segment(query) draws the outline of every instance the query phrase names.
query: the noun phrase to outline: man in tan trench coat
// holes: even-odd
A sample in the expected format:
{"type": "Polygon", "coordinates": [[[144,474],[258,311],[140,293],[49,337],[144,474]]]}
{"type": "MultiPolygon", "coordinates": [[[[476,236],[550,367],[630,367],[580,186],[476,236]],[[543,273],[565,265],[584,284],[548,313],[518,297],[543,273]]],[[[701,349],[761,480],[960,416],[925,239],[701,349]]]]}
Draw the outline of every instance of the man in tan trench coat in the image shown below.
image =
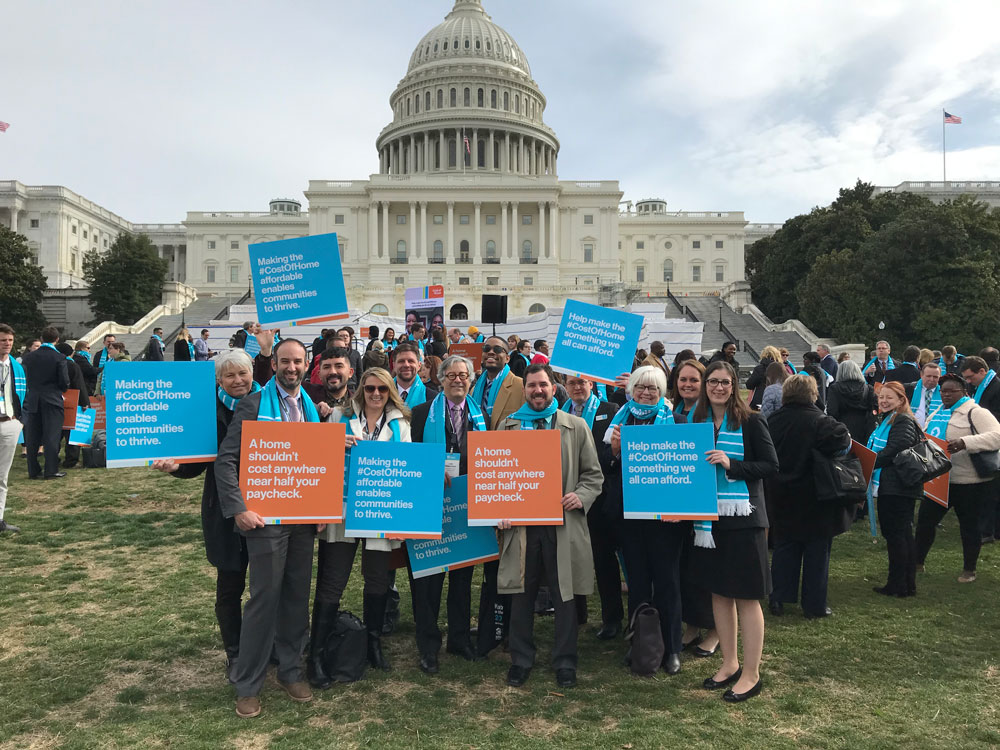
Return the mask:
{"type": "Polygon", "coordinates": [[[586,513],[602,489],[603,476],[588,425],[583,419],[557,409],[554,376],[548,364],[533,364],[526,369],[524,380],[525,405],[502,422],[500,430],[557,429],[561,438],[562,500],[564,522],[562,526],[521,526],[512,528],[509,521],[499,523],[500,556],[498,578],[498,592],[513,594],[509,642],[512,663],[506,682],[515,687],[525,684],[534,663],[536,649],[533,636],[534,604],[539,586],[544,580],[551,593],[555,610],[555,639],[551,660],[559,687],[572,687],[576,682],[578,624],[574,596],[593,594],[594,567],[586,513]]]}

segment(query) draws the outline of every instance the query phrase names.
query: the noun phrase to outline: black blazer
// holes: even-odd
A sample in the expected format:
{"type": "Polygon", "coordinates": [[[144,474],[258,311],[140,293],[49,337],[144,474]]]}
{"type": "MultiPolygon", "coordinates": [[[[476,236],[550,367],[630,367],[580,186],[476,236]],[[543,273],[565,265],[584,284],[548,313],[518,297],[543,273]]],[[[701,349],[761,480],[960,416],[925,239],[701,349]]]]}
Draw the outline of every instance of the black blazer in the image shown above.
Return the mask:
{"type": "Polygon", "coordinates": [[[876,357],[874,364],[874,370],[872,375],[868,375],[863,372],[863,375],[869,384],[873,384],[876,382],[882,383],[889,379],[888,375],[900,367],[900,363],[892,357],[888,358],[895,364],[894,370],[890,370],[886,367],[883,367],[880,361],[876,357]]]}
{"type": "Polygon", "coordinates": [[[915,364],[910,362],[904,362],[892,370],[887,371],[884,382],[899,382],[905,384],[913,383],[921,379],[919,370],[915,364]]]}
{"type": "Polygon", "coordinates": [[[63,354],[47,346],[42,346],[36,350],[25,355],[22,360],[22,365],[25,371],[27,392],[22,409],[26,412],[37,412],[40,405],[63,406],[63,393],[70,388],[68,361],[63,354]]]}
{"type": "MultiPolygon", "coordinates": [[[[988,410],[996,417],[1000,420],[1000,377],[997,377],[987,386],[984,392],[979,405],[988,410]]],[[[969,393],[973,398],[977,388],[969,386],[969,393]]]]}
{"type": "MultiPolygon", "coordinates": [[[[604,437],[612,419],[619,409],[618,404],[611,402],[600,402],[591,430],[604,480],[602,491],[588,511],[588,516],[607,518],[606,511],[604,507],[609,493],[610,484],[614,479],[611,468],[612,464],[615,460],[610,446],[604,442],[604,437]]],[[[620,487],[620,468],[616,478],[620,487]]]]}
{"type": "Polygon", "coordinates": [[[753,391],[749,405],[752,409],[759,410],[762,400],[766,384],[766,371],[767,367],[776,361],[769,357],[765,357],[756,365],[746,381],[746,388],[753,391]]]}
{"type": "Polygon", "coordinates": [[[73,355],[73,360],[77,365],[81,372],[86,385],[88,394],[93,394],[96,389],[96,384],[98,375],[98,371],[93,365],[89,358],[82,352],[78,352],[73,355]]]}
{"type": "Polygon", "coordinates": [[[191,361],[191,357],[187,341],[181,338],[177,338],[174,343],[174,361],[191,361]]]}
{"type": "Polygon", "coordinates": [[[146,350],[146,361],[164,361],[163,350],[161,347],[160,341],[155,338],[151,337],[147,345],[146,350]]]}
{"type": "Polygon", "coordinates": [[[70,388],[75,389],[79,391],[78,402],[78,406],[85,409],[90,407],[89,392],[81,370],[78,364],[72,360],[67,360],[67,366],[70,383],[70,388]]]}
{"type": "MultiPolygon", "coordinates": [[[[465,414],[465,430],[460,441],[456,441],[451,420],[446,413],[445,425],[446,451],[460,453],[459,473],[462,475],[467,474],[467,437],[471,427],[471,420],[467,408],[465,414]]],[[[433,398],[433,396],[423,403],[413,408],[410,421],[411,435],[411,442],[424,442],[424,432],[433,398]]]]}
{"type": "Polygon", "coordinates": [[[896,455],[920,441],[923,434],[914,418],[897,413],[888,435],[886,446],[876,454],[875,468],[882,470],[879,481],[879,495],[891,495],[912,498],[920,498],[923,494],[923,484],[919,482],[910,486],[903,482],[893,462],[896,455]]]}

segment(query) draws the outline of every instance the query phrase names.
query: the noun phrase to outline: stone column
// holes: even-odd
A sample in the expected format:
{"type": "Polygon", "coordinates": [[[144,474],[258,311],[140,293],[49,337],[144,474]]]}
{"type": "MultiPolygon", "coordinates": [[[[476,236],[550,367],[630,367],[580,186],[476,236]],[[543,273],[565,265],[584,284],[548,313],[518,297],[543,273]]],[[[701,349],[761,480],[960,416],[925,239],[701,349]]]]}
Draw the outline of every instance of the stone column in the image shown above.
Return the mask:
{"type": "Polygon", "coordinates": [[[554,201],[550,205],[550,215],[549,230],[550,234],[549,241],[550,254],[558,261],[560,256],[559,247],[557,243],[557,228],[559,217],[558,204],[554,201]]]}
{"type": "Polygon", "coordinates": [[[474,204],[474,247],[470,253],[470,258],[477,258],[482,257],[481,246],[481,201],[475,201],[474,204]]]}
{"type": "Polygon", "coordinates": [[[447,201],[447,216],[448,240],[447,257],[452,258],[456,258],[454,236],[454,201],[447,201]]]}
{"type": "Polygon", "coordinates": [[[413,174],[416,170],[417,157],[415,145],[415,137],[411,134],[409,137],[409,148],[408,171],[409,174],[413,174]]]}
{"type": "Polygon", "coordinates": [[[508,250],[508,202],[501,202],[501,242],[498,254],[498,258],[503,256],[508,250]]]}
{"type": "Polygon", "coordinates": [[[381,174],[385,174],[385,153],[384,148],[379,150],[379,160],[380,164],[379,173],[381,174]]]}
{"type": "MultiPolygon", "coordinates": [[[[172,281],[178,281],[178,249],[175,244],[172,248],[172,255],[171,278],[172,281]]],[[[16,211],[12,210],[12,215],[16,217],[16,211]]],[[[12,222],[16,225],[16,219],[12,222]]],[[[72,271],[76,272],[75,267],[72,271]]]]}
{"type": "Polygon", "coordinates": [[[379,255],[380,258],[384,254],[388,255],[389,247],[389,212],[390,206],[389,202],[382,202],[382,242],[383,248],[379,255]]]}
{"type": "Polygon", "coordinates": [[[513,248],[514,257],[519,257],[520,248],[519,247],[519,233],[518,202],[511,202],[512,219],[511,224],[511,248],[508,249],[508,258],[512,257],[511,250],[513,248]]]}
{"type": "Polygon", "coordinates": [[[430,254],[426,252],[428,247],[427,240],[428,240],[427,219],[427,201],[420,201],[421,219],[421,239],[420,248],[429,259],[430,254]]]}
{"type": "Polygon", "coordinates": [[[520,174],[525,174],[525,144],[523,135],[518,135],[518,147],[517,172],[520,174]]]}
{"type": "Polygon", "coordinates": [[[496,171],[496,166],[494,154],[494,130],[490,128],[489,134],[487,163],[490,171],[496,171]]]}
{"type": "Polygon", "coordinates": [[[378,255],[378,233],[377,220],[378,204],[373,202],[369,205],[368,214],[368,259],[375,259],[378,255]]]}
{"type": "Polygon", "coordinates": [[[501,168],[506,173],[510,173],[514,170],[511,169],[510,136],[509,131],[504,133],[504,143],[505,141],[501,168]]]}
{"type": "Polygon", "coordinates": [[[478,130],[474,127],[472,131],[471,150],[472,151],[471,158],[471,168],[474,170],[478,170],[480,166],[478,159],[478,130]]]}
{"type": "Polygon", "coordinates": [[[410,200],[409,205],[409,216],[410,232],[409,253],[414,257],[419,257],[419,252],[417,252],[416,241],[416,202],[410,200]]]}
{"type": "Polygon", "coordinates": [[[447,164],[445,156],[445,133],[442,128],[439,132],[439,141],[438,145],[439,157],[439,170],[443,171],[447,168],[447,164]]]}
{"type": "Polygon", "coordinates": [[[547,202],[538,202],[539,216],[538,239],[538,255],[539,259],[548,257],[545,239],[545,214],[547,206],[547,202]]]}
{"type": "Polygon", "coordinates": [[[429,166],[431,162],[430,155],[430,143],[429,132],[425,132],[423,144],[424,145],[423,168],[424,173],[431,171],[429,166]]]}

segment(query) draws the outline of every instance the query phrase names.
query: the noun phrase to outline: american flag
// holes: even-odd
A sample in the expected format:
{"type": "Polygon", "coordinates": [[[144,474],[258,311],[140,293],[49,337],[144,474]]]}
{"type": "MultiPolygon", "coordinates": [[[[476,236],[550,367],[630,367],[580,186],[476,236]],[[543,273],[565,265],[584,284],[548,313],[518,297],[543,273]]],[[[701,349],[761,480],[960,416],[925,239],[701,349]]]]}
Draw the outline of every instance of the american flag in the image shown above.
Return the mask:
{"type": "Polygon", "coordinates": [[[6,131],[9,127],[9,123],[4,122],[0,121],[0,132],[6,132],[6,131]]]}
{"type": "Polygon", "coordinates": [[[464,143],[467,153],[471,155],[471,151],[469,139],[467,136],[463,136],[463,139],[464,143]]]}
{"type": "Polygon", "coordinates": [[[949,124],[962,124],[962,118],[958,116],[951,114],[944,110],[944,123],[949,124]]]}

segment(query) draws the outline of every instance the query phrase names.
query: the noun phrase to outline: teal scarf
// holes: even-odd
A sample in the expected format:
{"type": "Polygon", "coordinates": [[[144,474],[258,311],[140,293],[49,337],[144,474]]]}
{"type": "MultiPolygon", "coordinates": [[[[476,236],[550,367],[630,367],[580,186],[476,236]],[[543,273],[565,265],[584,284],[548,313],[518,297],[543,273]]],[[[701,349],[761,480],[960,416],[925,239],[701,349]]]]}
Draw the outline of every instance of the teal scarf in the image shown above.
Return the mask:
{"type": "Polygon", "coordinates": [[[697,402],[692,408],[687,411],[684,410],[685,403],[683,398],[679,398],[678,403],[673,409],[673,413],[675,417],[687,417],[691,413],[697,408],[697,402]]]}
{"type": "Polygon", "coordinates": [[[103,369],[104,365],[108,358],[108,352],[107,348],[101,350],[98,354],[96,369],[103,369]]]}
{"type": "Polygon", "coordinates": [[[520,352],[517,352],[517,355],[521,357],[525,362],[526,368],[529,364],[530,366],[531,361],[529,357],[520,352]]]}
{"type": "MultiPolygon", "coordinates": [[[[424,442],[441,443],[446,443],[446,422],[448,418],[445,408],[446,399],[443,394],[439,393],[431,404],[424,430],[424,442]]],[[[472,398],[466,396],[465,402],[471,424],[471,429],[475,431],[486,431],[486,424],[481,410],[472,398]]]]}
{"type": "MultiPolygon", "coordinates": [[[[502,383],[506,379],[510,372],[509,365],[505,365],[498,375],[493,380],[487,398],[485,414],[489,419],[492,419],[493,408],[502,383]]],[[[477,380],[473,388],[472,397],[478,405],[482,404],[487,380],[485,371],[477,380]]]]}
{"type": "MultiPolygon", "coordinates": [[[[862,369],[862,373],[863,375],[874,362],[878,359],[877,356],[868,361],[862,369]]],[[[886,363],[886,370],[891,370],[895,369],[895,365],[893,360],[891,356],[890,356],[886,363]]]]}
{"type": "MultiPolygon", "coordinates": [[[[406,405],[412,410],[416,406],[423,404],[426,400],[426,387],[419,376],[415,378],[413,383],[407,391],[407,396],[405,400],[406,405]]],[[[397,382],[397,389],[399,388],[397,382]]]]}
{"type": "MultiPolygon", "coordinates": [[[[729,479],[727,472],[720,464],[715,465],[718,503],[718,513],[720,517],[748,516],[754,511],[751,505],[748,485],[741,479],[729,479]]],[[[742,461],[745,455],[742,427],[731,429],[727,414],[715,438],[716,450],[722,450],[731,460],[742,461]]],[[[695,538],[694,546],[715,549],[711,521],[698,520],[694,522],[695,538]]]]}
{"type": "Polygon", "coordinates": [[[534,422],[538,420],[544,420],[547,422],[558,409],[557,403],[554,398],[547,407],[541,411],[535,411],[526,403],[521,406],[517,411],[509,415],[509,417],[522,422],[521,430],[530,430],[534,429],[534,422]]]}
{"type": "Polygon", "coordinates": [[[594,388],[600,401],[604,402],[608,402],[607,390],[607,386],[602,383],[595,383],[594,388]]]}
{"type": "Polygon", "coordinates": [[[623,424],[630,415],[636,418],[636,420],[644,422],[655,416],[653,423],[658,425],[674,423],[674,415],[667,406],[665,399],[661,398],[656,404],[649,405],[639,404],[632,400],[619,410],[610,423],[609,428],[623,424]]]}
{"type": "MultiPolygon", "coordinates": [[[[948,365],[945,361],[943,356],[936,360],[938,364],[942,373],[947,372],[948,365]]],[[[960,353],[956,353],[955,361],[953,365],[958,363],[959,360],[964,358],[965,355],[960,353]]]]}
{"type": "Polygon", "coordinates": [[[977,388],[974,398],[976,405],[980,404],[981,399],[988,385],[993,381],[997,374],[991,369],[989,369],[985,377],[977,388]]]}
{"type": "MultiPolygon", "coordinates": [[[[230,411],[234,411],[242,398],[237,398],[230,396],[221,386],[217,386],[217,396],[219,401],[230,411]]],[[[258,383],[253,381],[250,393],[259,392],[261,388],[258,383]]]]}
{"type": "MultiPolygon", "coordinates": [[[[391,434],[391,442],[401,442],[401,433],[399,425],[399,419],[392,419],[389,423],[391,434]]],[[[347,429],[347,434],[352,434],[350,427],[351,417],[346,416],[342,413],[339,421],[345,424],[347,429]]],[[[346,450],[345,463],[345,470],[349,465],[350,447],[346,450]]],[[[346,472],[345,474],[345,487],[346,485],[346,472]]]]}
{"type": "MultiPolygon", "coordinates": [[[[583,406],[581,416],[587,423],[590,428],[593,428],[594,420],[599,406],[601,402],[599,398],[592,392],[583,406]]],[[[562,411],[572,414],[574,410],[575,405],[572,399],[568,399],[562,408],[562,411]]]]}
{"type": "MultiPolygon", "coordinates": [[[[885,448],[890,430],[895,417],[895,413],[882,420],[870,436],[866,447],[876,453],[885,448]]],[[[877,468],[873,471],[871,482],[873,494],[877,495],[881,472],[881,468],[877,468]]]]}
{"type": "Polygon", "coordinates": [[[945,408],[942,404],[938,403],[938,409],[931,415],[926,424],[925,431],[928,435],[944,440],[946,436],[947,427],[953,412],[965,403],[970,400],[968,396],[964,396],[949,409],[945,408]]]}
{"type": "Polygon", "coordinates": [[[195,361],[195,349],[193,343],[188,339],[187,345],[189,356],[189,361],[195,361]]]}
{"type": "Polygon", "coordinates": [[[23,405],[26,394],[26,379],[25,372],[22,366],[13,356],[9,356],[8,360],[13,378],[13,383],[14,391],[23,405]]]}
{"type": "MultiPolygon", "coordinates": [[[[276,381],[273,376],[265,385],[262,390],[260,404],[257,417],[257,421],[283,421],[279,395],[276,381]]],[[[302,414],[305,422],[321,422],[319,415],[311,399],[302,396],[300,390],[300,399],[303,405],[302,414]]]]}
{"type": "Polygon", "coordinates": [[[55,345],[54,345],[50,343],[45,343],[41,344],[42,347],[46,347],[51,349],[54,351],[58,352],[58,350],[55,345]]]}
{"type": "MultiPolygon", "coordinates": [[[[942,406],[940,395],[940,388],[936,386],[931,395],[930,403],[925,406],[925,423],[927,423],[931,415],[942,406]]],[[[911,410],[916,414],[919,409],[924,389],[921,381],[916,382],[910,403],[911,410]]]]}

